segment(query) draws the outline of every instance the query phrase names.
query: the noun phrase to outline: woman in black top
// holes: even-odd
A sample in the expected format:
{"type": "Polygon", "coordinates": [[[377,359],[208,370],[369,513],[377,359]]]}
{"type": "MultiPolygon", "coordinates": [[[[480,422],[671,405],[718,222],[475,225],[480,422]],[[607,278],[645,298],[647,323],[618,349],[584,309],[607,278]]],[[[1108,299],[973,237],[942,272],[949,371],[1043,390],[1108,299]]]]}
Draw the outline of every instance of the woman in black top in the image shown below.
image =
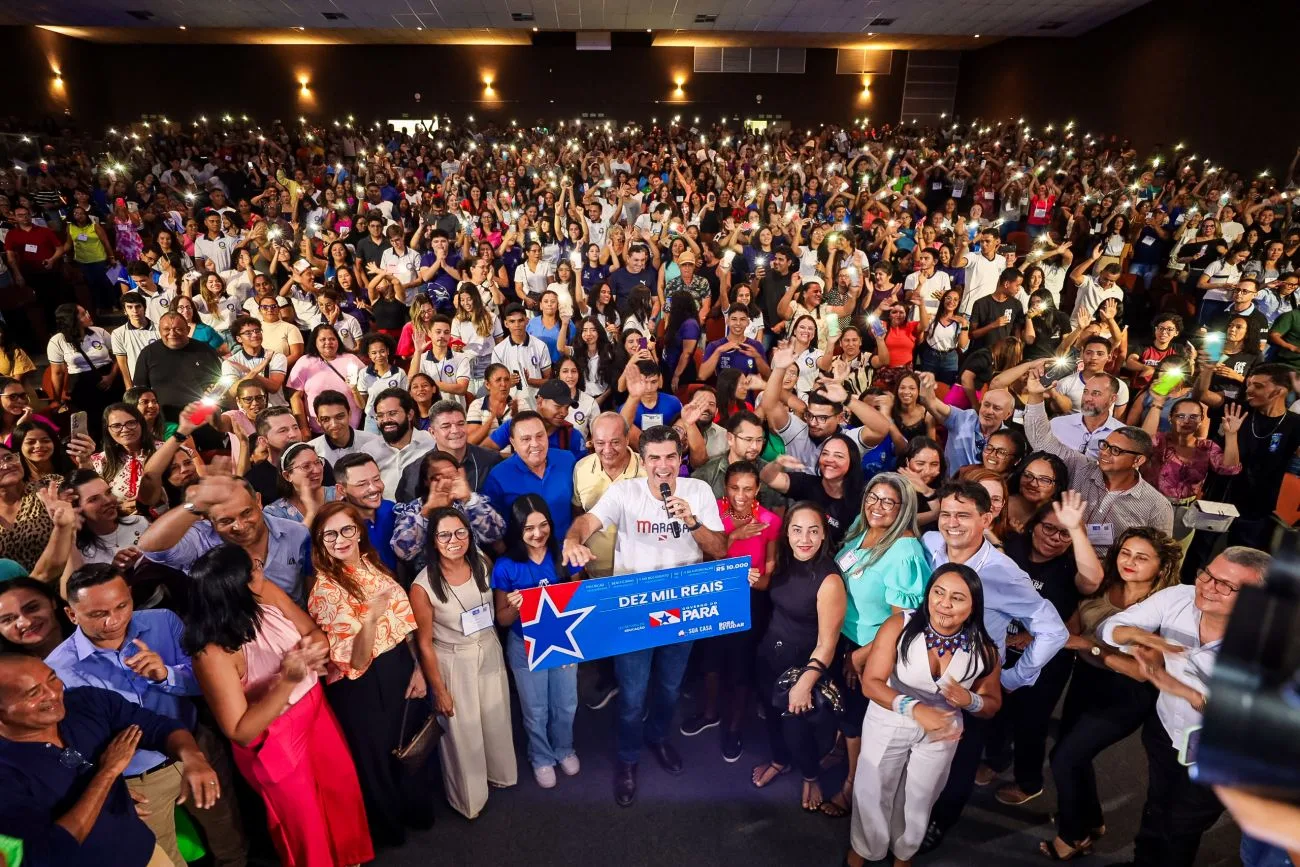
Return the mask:
{"type": "Polygon", "coordinates": [[[817,812],[824,799],[819,785],[820,755],[817,736],[822,727],[834,727],[835,717],[825,710],[814,711],[813,687],[832,663],[846,610],[846,595],[839,569],[833,557],[826,515],[817,504],[805,501],[795,504],[787,514],[778,548],[777,566],[770,580],[769,593],[773,616],[759,645],[756,664],[759,695],[767,698],[766,722],[773,760],[753,768],[752,784],[762,789],[797,764],[803,780],[801,804],[806,811],[817,812]],[[776,695],[776,681],[791,667],[804,669],[787,694],[776,695]]]}
{"type": "MultiPolygon", "coordinates": [[[[1025,525],[1024,533],[1010,533],[1005,537],[1004,552],[1027,573],[1040,595],[1051,603],[1064,623],[1074,614],[1080,598],[1096,590],[1102,580],[1103,568],[1082,524],[1084,503],[1078,491],[1066,490],[1059,501],[1054,500],[1038,509],[1025,525]]],[[[998,787],[995,797],[1004,804],[1022,805],[1042,792],[1048,728],[1052,714],[1069,679],[1075,655],[1063,649],[1043,668],[1035,684],[1004,694],[1003,712],[993,720],[985,746],[985,763],[977,773],[977,782],[986,785],[1014,764],[1014,782],[998,787]]],[[[1013,622],[1007,632],[1007,666],[1013,665],[1032,638],[1013,622]]]]}
{"type": "Polygon", "coordinates": [[[762,482],[793,500],[808,500],[820,507],[825,513],[831,545],[837,549],[842,543],[846,532],[860,511],[864,482],[859,449],[850,437],[842,433],[834,433],[821,444],[816,467],[806,467],[792,455],[783,455],[764,466],[760,476],[762,482]]]}
{"type": "MultiPolygon", "coordinates": [[[[1027,316],[1022,325],[1022,337],[1024,342],[1023,357],[1025,361],[1056,358],[1062,338],[1071,331],[1068,315],[1055,306],[1050,291],[1044,288],[1031,292],[1027,316]]],[[[1030,269],[1030,274],[1037,273],[1041,275],[1041,269],[1036,266],[1030,269]]]]}

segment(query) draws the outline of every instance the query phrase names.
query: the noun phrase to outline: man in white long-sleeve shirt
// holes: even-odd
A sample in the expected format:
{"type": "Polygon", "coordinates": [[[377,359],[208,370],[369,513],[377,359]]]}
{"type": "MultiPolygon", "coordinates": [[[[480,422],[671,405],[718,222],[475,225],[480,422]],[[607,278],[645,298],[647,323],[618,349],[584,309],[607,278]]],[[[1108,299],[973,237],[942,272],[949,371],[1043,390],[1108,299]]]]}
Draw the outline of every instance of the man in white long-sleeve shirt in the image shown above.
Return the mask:
{"type": "Polygon", "coordinates": [[[1192,782],[1178,755],[1200,723],[1208,696],[1207,688],[1230,616],[1243,586],[1263,583],[1272,558],[1262,550],[1231,546],[1198,572],[1195,586],[1172,586],[1106,619],[1098,630],[1098,639],[1135,656],[1147,681],[1160,690],[1154,712],[1143,729],[1143,742],[1148,755],[1149,787],[1134,851],[1134,863],[1179,867],[1192,867],[1201,837],[1224,811],[1212,788],[1192,782]]]}
{"type": "MultiPolygon", "coordinates": [[[[988,491],[978,483],[954,481],[946,483],[940,490],[938,530],[926,533],[922,540],[934,567],[950,562],[966,564],[979,574],[983,588],[984,623],[989,636],[997,643],[1000,656],[1005,660],[1005,644],[1008,625],[1014,620],[1022,624],[1033,639],[1015,666],[1002,669],[1001,680],[1003,689],[1009,691],[1034,684],[1043,667],[1061,650],[1069,634],[1053,605],[1038,593],[1028,575],[1012,560],[988,541],[985,534],[993,519],[992,506],[988,491]]],[[[932,810],[925,846],[933,849],[959,817],[972,790],[987,731],[988,721],[965,713],[963,738],[953,759],[946,786],[932,810]]]]}

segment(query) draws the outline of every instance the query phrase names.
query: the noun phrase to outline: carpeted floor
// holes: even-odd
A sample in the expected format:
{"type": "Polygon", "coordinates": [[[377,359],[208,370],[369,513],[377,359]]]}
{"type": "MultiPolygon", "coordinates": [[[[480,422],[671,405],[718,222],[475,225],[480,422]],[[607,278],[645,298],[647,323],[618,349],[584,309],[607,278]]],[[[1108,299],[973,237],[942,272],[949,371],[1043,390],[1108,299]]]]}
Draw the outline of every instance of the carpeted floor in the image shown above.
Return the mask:
{"type": "MultiPolygon", "coordinates": [[[[526,764],[518,712],[515,707],[519,784],[510,790],[494,790],[484,814],[471,823],[440,802],[436,828],[414,835],[403,848],[380,851],[376,867],[425,867],[429,865],[526,864],[532,867],[602,867],[606,865],[743,865],[747,867],[791,867],[795,865],[841,865],[847,845],[849,822],[800,811],[798,775],[787,775],[760,792],[748,782],[752,767],[767,758],[764,726],[755,715],[747,723],[744,755],[734,765],[723,762],[716,728],[690,739],[675,733],[673,740],[687,764],[683,776],[671,777],[646,753],[642,759],[636,803],[621,809],[612,800],[614,702],[601,710],[578,709],[575,739],[583,767],[576,778],[560,777],[556,789],[540,790],[526,764]]],[[[916,865],[1046,864],[1036,845],[1053,834],[1049,819],[1055,798],[1050,790],[1021,808],[1006,807],[993,800],[991,787],[977,791],[963,818],[938,851],[915,860],[916,865]]],[[[1103,754],[1096,768],[1110,831],[1083,864],[1106,865],[1129,860],[1145,792],[1146,763],[1136,735],[1103,754]]],[[[1197,867],[1237,864],[1239,833],[1225,817],[1203,840],[1197,867]]],[[[683,701],[678,721],[691,703],[683,701]]]]}

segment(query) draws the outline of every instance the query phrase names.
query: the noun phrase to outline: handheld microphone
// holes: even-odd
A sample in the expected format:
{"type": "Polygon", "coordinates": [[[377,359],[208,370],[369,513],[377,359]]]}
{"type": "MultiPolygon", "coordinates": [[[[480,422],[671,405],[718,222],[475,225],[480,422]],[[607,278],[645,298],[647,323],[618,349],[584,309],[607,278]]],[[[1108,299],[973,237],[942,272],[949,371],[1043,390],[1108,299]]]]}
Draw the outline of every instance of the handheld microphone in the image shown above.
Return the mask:
{"type": "Polygon", "coordinates": [[[660,488],[660,492],[664,502],[664,511],[669,514],[670,521],[669,526],[670,530],[674,538],[680,538],[681,532],[681,528],[668,510],[667,503],[667,499],[672,496],[671,487],[666,483],[661,483],[660,488]]]}

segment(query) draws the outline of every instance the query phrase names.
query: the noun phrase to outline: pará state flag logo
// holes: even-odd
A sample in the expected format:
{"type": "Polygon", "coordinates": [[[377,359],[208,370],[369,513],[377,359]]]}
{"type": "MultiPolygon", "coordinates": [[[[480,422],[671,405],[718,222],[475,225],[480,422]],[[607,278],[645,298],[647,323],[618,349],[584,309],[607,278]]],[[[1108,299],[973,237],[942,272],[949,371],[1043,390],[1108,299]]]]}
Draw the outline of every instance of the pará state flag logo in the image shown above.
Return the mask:
{"type": "Polygon", "coordinates": [[[576,627],[594,610],[594,606],[570,609],[569,604],[580,586],[580,582],[569,582],[544,586],[536,596],[525,595],[525,602],[520,611],[521,625],[530,627],[530,632],[524,639],[530,670],[553,653],[572,657],[576,662],[585,658],[574,634],[576,627]]]}
{"type": "Polygon", "coordinates": [[[648,615],[650,627],[655,627],[678,624],[681,622],[681,608],[652,612],[648,615]]]}

